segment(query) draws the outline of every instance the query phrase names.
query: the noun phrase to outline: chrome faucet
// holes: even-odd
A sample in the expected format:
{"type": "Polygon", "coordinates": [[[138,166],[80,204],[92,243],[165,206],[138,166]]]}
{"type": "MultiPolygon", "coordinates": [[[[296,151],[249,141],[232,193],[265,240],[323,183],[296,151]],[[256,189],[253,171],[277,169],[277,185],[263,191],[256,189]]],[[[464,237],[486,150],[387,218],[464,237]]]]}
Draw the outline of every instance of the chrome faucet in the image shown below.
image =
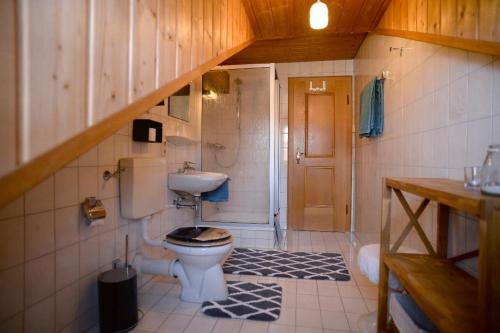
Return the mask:
{"type": "Polygon", "coordinates": [[[180,170],[183,172],[191,170],[195,170],[195,166],[194,168],[195,163],[190,161],[184,161],[183,166],[184,167],[180,170]]]}

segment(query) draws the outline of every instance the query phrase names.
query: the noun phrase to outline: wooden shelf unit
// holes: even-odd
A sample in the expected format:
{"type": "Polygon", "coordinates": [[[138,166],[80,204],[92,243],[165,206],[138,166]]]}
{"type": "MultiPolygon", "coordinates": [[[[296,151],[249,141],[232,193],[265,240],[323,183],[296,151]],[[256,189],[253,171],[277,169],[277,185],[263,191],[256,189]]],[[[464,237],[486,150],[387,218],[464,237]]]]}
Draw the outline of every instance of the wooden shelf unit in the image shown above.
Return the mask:
{"type": "Polygon", "coordinates": [[[383,181],[381,248],[378,318],[378,332],[387,332],[388,276],[389,270],[395,274],[406,290],[441,332],[500,332],[500,232],[500,198],[482,195],[478,190],[464,189],[462,182],[443,179],[388,178],[383,181]],[[459,268],[447,257],[449,213],[450,207],[479,217],[480,226],[479,279],[472,277],[459,268]],[[393,191],[398,197],[410,220],[407,226],[397,241],[391,243],[390,234],[391,196],[393,191]],[[418,222],[418,218],[431,199],[438,204],[437,231],[437,242],[435,252],[418,222]],[[430,255],[398,254],[397,249],[409,232],[414,227],[427,248],[430,255]],[[402,191],[424,198],[417,211],[413,212],[403,195],[402,191]],[[391,248],[392,243],[397,244],[391,248]]]}

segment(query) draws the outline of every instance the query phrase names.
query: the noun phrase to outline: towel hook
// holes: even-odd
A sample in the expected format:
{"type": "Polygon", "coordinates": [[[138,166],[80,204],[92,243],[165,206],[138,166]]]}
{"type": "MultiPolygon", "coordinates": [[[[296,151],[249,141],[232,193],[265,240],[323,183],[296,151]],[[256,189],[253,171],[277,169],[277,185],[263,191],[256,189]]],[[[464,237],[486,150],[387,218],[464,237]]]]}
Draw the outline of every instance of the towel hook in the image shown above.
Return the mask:
{"type": "Polygon", "coordinates": [[[395,80],[392,77],[391,72],[389,71],[382,71],[381,75],[379,77],[380,80],[395,80]]]}
{"type": "Polygon", "coordinates": [[[325,92],[327,90],[326,85],[326,81],[323,80],[322,83],[322,87],[313,87],[313,83],[314,82],[310,81],[309,91],[314,92],[325,92]]]}
{"type": "Polygon", "coordinates": [[[400,57],[404,56],[403,55],[403,51],[408,50],[412,49],[411,48],[401,47],[391,47],[393,46],[389,47],[389,52],[395,51],[399,51],[400,57]]]}

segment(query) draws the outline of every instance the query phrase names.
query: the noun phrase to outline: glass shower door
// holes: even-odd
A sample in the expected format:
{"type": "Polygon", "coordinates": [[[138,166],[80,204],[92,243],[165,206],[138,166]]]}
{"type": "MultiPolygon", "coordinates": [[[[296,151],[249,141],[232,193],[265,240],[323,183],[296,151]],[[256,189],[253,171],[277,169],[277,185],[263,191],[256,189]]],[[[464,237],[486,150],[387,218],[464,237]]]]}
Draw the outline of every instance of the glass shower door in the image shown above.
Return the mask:
{"type": "Polygon", "coordinates": [[[203,79],[202,138],[202,170],[228,174],[230,178],[229,185],[229,197],[227,201],[217,202],[203,201],[201,217],[203,222],[223,222],[251,224],[269,224],[270,194],[270,184],[269,180],[270,170],[270,68],[261,68],[242,68],[212,71],[205,75],[203,79]]]}

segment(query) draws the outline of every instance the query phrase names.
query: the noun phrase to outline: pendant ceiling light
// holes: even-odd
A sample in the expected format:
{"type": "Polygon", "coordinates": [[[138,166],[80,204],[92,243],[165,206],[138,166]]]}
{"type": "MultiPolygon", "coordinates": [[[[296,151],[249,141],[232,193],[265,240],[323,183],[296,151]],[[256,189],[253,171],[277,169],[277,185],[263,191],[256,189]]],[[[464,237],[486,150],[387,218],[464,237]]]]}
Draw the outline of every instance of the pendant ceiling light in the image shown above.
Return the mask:
{"type": "Polygon", "coordinates": [[[309,19],[311,28],[317,30],[326,28],[328,25],[328,9],[327,5],[319,0],[318,0],[311,6],[310,11],[310,17],[309,19]]]}

